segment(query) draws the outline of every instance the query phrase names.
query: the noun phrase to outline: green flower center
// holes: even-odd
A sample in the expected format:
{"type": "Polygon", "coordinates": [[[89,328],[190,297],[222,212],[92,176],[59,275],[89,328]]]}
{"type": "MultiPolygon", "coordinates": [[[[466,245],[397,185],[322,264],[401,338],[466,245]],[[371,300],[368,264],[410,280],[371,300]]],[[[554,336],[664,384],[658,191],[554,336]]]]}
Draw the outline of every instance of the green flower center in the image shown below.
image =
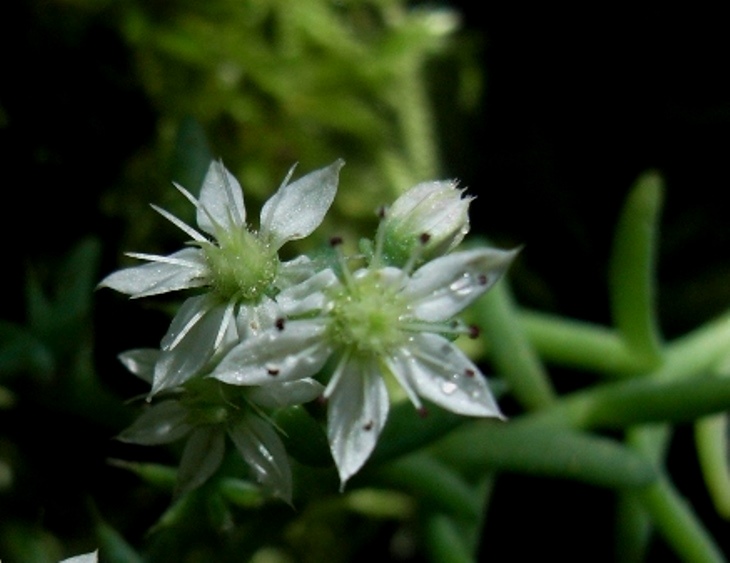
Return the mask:
{"type": "Polygon", "coordinates": [[[364,354],[381,354],[394,347],[403,345],[408,335],[401,329],[401,321],[408,312],[408,307],[400,294],[400,280],[385,275],[383,270],[367,270],[360,276],[355,275],[333,299],[331,337],[340,344],[351,347],[356,352],[364,354]]]}
{"type": "Polygon", "coordinates": [[[203,245],[203,249],[211,272],[213,289],[226,301],[233,298],[250,301],[256,301],[268,290],[275,279],[279,262],[276,252],[269,245],[247,230],[242,229],[234,231],[221,230],[217,237],[218,244],[203,245]]]}

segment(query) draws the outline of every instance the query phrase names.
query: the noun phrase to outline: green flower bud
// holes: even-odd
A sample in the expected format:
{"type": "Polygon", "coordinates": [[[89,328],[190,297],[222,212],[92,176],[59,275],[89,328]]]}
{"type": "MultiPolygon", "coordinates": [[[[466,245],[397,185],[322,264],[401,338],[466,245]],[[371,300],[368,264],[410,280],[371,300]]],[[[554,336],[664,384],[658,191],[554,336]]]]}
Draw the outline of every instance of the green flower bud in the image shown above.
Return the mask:
{"type": "Polygon", "coordinates": [[[473,197],[463,197],[463,190],[457,189],[454,181],[435,181],[418,184],[401,195],[386,212],[379,226],[378,237],[382,237],[382,252],[385,259],[391,265],[402,266],[410,260],[415,252],[419,252],[422,259],[430,259],[447,253],[461,242],[469,230],[468,208],[473,197]]]}

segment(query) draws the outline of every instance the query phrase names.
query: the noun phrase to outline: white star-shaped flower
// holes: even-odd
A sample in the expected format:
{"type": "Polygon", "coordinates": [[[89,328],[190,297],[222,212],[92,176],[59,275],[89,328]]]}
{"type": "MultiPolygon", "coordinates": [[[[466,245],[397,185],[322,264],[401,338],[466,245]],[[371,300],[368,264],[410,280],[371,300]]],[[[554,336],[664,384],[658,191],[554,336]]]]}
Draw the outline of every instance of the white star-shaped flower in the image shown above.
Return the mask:
{"type": "MultiPolygon", "coordinates": [[[[292,381],[268,381],[266,386],[234,387],[208,379],[199,379],[183,393],[177,393],[150,406],[125,430],[119,435],[119,440],[144,445],[162,445],[187,437],[178,472],[177,493],[183,493],[198,487],[214,474],[223,461],[227,437],[251,469],[257,480],[268,493],[291,504],[292,478],[290,465],[283,442],[265,414],[274,410],[307,402],[321,395],[324,386],[309,377],[292,381]]],[[[126,352],[119,357],[132,373],[151,382],[160,351],[155,349],[139,349],[126,352]]]]}
{"type": "Polygon", "coordinates": [[[192,239],[191,246],[167,256],[133,253],[128,256],[148,261],[143,265],[123,269],[107,276],[100,284],[137,298],[188,289],[209,288],[208,292],[188,298],[182,305],[161,342],[162,352],[155,368],[151,394],[182,384],[206,365],[216,353],[223,351],[223,344],[242,338],[249,332],[256,333],[261,329],[261,318],[271,306],[270,297],[282,289],[314,273],[309,259],[303,256],[285,263],[279,260],[278,251],[285,243],[306,237],[320,225],[335,196],[339,171],[344,163],[340,159],[330,166],[313,172],[290,184],[293,167],[277,192],[266,202],[261,211],[258,233],[247,225],[242,189],[233,175],[218,160],[211,163],[197,199],[181,186],[175,186],[196,208],[197,231],[166,211],[153,205],[158,212],[182,230],[192,239]]]}
{"type": "Polygon", "coordinates": [[[489,289],[506,271],[517,252],[484,248],[453,253],[434,259],[414,271],[382,265],[377,257],[366,267],[350,273],[343,258],[340,278],[329,268],[280,293],[276,300],[285,316],[271,327],[233,347],[211,373],[212,377],[234,385],[259,385],[272,380],[291,381],[316,375],[332,357],[336,357],[335,367],[324,391],[328,404],[327,430],[331,450],[343,484],[362,467],[372,452],[387,418],[390,400],[384,376],[393,377],[417,409],[423,409],[421,397],[457,414],[486,417],[503,417],[480,370],[453,342],[454,335],[469,333],[469,328],[452,321],[453,317],[489,289]]]}

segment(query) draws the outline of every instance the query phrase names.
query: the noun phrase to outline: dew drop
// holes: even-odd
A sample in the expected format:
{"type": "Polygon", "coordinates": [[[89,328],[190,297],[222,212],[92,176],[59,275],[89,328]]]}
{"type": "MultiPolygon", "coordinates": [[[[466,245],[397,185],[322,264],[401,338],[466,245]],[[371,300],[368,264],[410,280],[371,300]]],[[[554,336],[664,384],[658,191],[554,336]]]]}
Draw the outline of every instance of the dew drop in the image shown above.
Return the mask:
{"type": "Polygon", "coordinates": [[[470,294],[472,290],[472,286],[469,274],[463,274],[460,278],[454,281],[449,285],[449,289],[454,293],[459,296],[466,296],[470,294]]]}
{"type": "Polygon", "coordinates": [[[447,395],[449,395],[453,394],[456,390],[458,386],[454,382],[450,381],[449,381],[442,383],[441,388],[442,392],[447,395]]]}

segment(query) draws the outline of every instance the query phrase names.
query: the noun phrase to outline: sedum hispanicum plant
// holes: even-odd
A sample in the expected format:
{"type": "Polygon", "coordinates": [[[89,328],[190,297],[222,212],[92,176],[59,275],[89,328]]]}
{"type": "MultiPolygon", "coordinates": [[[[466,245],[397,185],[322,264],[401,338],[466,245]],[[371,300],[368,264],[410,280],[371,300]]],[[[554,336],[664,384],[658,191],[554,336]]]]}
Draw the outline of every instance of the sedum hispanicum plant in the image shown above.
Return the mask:
{"type": "Polygon", "coordinates": [[[158,349],[133,349],[119,356],[124,366],[151,385],[150,406],[118,438],[143,445],[161,445],[187,438],[177,475],[177,492],[187,492],[205,483],[222,466],[228,437],[268,494],[292,502],[292,473],[275,420],[275,411],[320,399],[327,403],[326,434],[342,487],[371,457],[388,417],[391,400],[409,400],[423,417],[428,415],[424,400],[461,416],[504,418],[481,370],[456,344],[458,336],[476,336],[478,331],[455,317],[496,283],[507,269],[517,253],[484,247],[451,253],[469,231],[468,198],[450,182],[419,183],[382,210],[374,240],[362,239],[357,255],[345,255],[339,236],[330,239],[331,251],[315,260],[305,255],[280,263],[276,252],[285,242],[307,236],[320,224],[333,201],[341,160],[288,185],[288,175],[278,192],[263,206],[258,233],[247,227],[242,189],[221,163],[213,161],[197,198],[178,185],[178,189],[197,207],[198,232],[160,208],[154,208],[192,237],[191,247],[167,256],[132,253],[150,263],[112,273],[99,284],[139,298],[182,289],[204,290],[182,303],[158,349]]]}
{"type": "MultiPolygon", "coordinates": [[[[308,377],[290,382],[276,382],[261,386],[241,387],[219,384],[208,379],[198,378],[187,383],[184,393],[170,394],[144,411],[140,417],[117,438],[123,441],[145,445],[161,445],[187,438],[177,477],[177,493],[181,494],[199,486],[217,471],[224,459],[227,436],[268,494],[291,503],[292,491],[292,476],[284,445],[266,413],[274,409],[300,404],[314,399],[322,394],[322,385],[308,377]]],[[[132,373],[151,383],[159,350],[137,349],[122,354],[120,360],[132,373]]]]}
{"type": "Polygon", "coordinates": [[[285,316],[277,326],[245,340],[232,349],[214,369],[212,376],[224,382],[240,385],[261,385],[270,380],[294,380],[319,373],[331,357],[335,357],[335,366],[322,396],[328,401],[327,432],[332,453],[343,483],[359,470],[373,451],[386,421],[390,402],[386,378],[392,378],[421,413],[427,414],[419,396],[455,413],[472,416],[501,417],[500,411],[479,368],[452,341],[453,336],[474,333],[474,327],[463,326],[452,319],[492,286],[503,275],[515,253],[486,248],[454,253],[434,259],[412,272],[408,265],[402,269],[382,264],[382,253],[378,250],[368,264],[351,272],[343,255],[338,277],[332,269],[324,270],[307,280],[282,292],[277,298],[285,316]]]}
{"type": "Polygon", "coordinates": [[[209,165],[198,199],[180,185],[175,186],[195,207],[199,232],[163,209],[153,205],[158,212],[191,237],[190,246],[167,256],[131,253],[131,257],[147,260],[148,264],[124,269],[107,276],[100,284],[137,298],[181,290],[205,288],[203,292],[188,298],[179,309],[161,343],[162,352],[155,363],[151,394],[181,385],[205,366],[229,339],[227,332],[234,331],[233,339],[243,338],[246,333],[260,330],[260,312],[270,306],[269,300],[283,288],[314,273],[312,265],[306,256],[283,262],[278,258],[278,251],[285,243],[307,237],[318,227],[333,202],[342,161],[311,173],[290,184],[293,167],[278,190],[262,207],[258,232],[249,227],[241,185],[219,160],[209,165]]]}

